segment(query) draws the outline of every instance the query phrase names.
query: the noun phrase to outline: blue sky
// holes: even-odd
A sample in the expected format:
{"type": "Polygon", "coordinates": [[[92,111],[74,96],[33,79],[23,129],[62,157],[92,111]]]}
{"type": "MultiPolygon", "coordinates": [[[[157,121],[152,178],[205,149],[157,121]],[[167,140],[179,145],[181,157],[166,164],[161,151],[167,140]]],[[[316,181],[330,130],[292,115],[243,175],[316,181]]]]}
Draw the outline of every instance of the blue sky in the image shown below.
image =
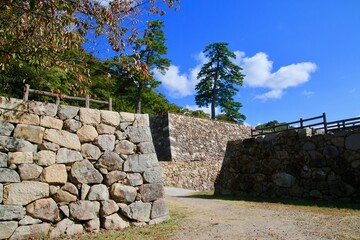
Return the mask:
{"type": "Polygon", "coordinates": [[[181,0],[179,11],[168,10],[166,15],[162,19],[165,23],[164,33],[167,39],[168,57],[173,63],[165,76],[156,73],[156,77],[164,83],[158,88],[172,102],[185,107],[196,109],[194,98],[194,87],[197,82],[196,76],[206,58],[201,54],[206,45],[216,42],[229,42],[229,49],[237,54],[236,63],[242,66],[246,75],[244,83],[235,99],[243,104],[241,112],[247,116],[246,123],[253,126],[273,120],[285,122],[321,115],[325,111],[329,121],[360,116],[360,0],[222,0],[181,0]]]}

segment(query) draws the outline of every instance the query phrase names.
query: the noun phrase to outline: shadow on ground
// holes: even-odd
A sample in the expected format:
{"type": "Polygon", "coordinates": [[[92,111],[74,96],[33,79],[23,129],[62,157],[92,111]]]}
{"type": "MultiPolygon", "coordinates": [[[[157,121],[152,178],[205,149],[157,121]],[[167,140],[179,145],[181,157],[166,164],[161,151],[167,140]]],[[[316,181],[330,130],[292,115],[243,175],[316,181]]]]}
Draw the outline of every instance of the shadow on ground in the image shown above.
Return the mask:
{"type": "Polygon", "coordinates": [[[245,196],[227,195],[214,195],[213,192],[197,192],[190,195],[182,196],[176,196],[182,198],[194,198],[218,200],[237,201],[255,202],[264,203],[272,203],[289,205],[300,206],[308,206],[332,208],[343,209],[347,209],[360,210],[360,202],[336,202],[320,200],[312,199],[295,199],[273,198],[265,198],[245,196]]]}

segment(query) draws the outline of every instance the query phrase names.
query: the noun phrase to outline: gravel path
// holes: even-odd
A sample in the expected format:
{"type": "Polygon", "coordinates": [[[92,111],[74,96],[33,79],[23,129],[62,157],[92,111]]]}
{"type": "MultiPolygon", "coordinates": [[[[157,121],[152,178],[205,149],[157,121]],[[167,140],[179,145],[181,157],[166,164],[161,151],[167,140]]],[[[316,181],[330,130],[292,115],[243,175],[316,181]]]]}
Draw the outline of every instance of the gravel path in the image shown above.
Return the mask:
{"type": "Polygon", "coordinates": [[[360,211],[344,209],[324,208],[267,203],[263,203],[246,201],[236,201],[207,199],[191,196],[194,191],[174,188],[165,188],[167,199],[171,205],[184,212],[186,216],[182,221],[181,226],[181,230],[176,233],[172,239],[204,239],[208,240],[213,239],[321,239],[360,239],[360,211]]]}

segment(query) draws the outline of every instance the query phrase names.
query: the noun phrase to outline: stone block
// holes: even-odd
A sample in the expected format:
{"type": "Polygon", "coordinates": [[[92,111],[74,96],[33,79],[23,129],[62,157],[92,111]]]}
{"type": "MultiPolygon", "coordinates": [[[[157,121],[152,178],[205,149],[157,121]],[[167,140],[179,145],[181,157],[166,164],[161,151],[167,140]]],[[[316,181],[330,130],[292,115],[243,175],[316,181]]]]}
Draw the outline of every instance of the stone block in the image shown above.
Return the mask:
{"type": "Polygon", "coordinates": [[[0,136],[10,136],[14,129],[15,128],[14,125],[5,121],[0,120],[0,136]]]}
{"type": "Polygon", "coordinates": [[[153,154],[145,154],[137,155],[139,154],[131,155],[130,155],[126,161],[124,163],[123,170],[127,172],[136,172],[141,173],[148,169],[148,168],[157,167],[159,166],[159,161],[158,163],[157,157],[155,153],[151,153],[153,154]]]}
{"type": "Polygon", "coordinates": [[[8,164],[9,159],[8,154],[0,152],[0,168],[5,168],[9,165],[8,164]]]}
{"type": "Polygon", "coordinates": [[[144,202],[149,202],[154,201],[158,199],[160,199],[164,197],[164,189],[162,184],[156,183],[152,183],[154,184],[144,184],[139,187],[139,191],[141,196],[141,200],[144,202]]]}
{"type": "Polygon", "coordinates": [[[56,163],[63,163],[65,164],[79,161],[83,159],[82,155],[80,152],[67,149],[68,148],[60,148],[57,153],[56,158],[56,163]]]}
{"type": "Polygon", "coordinates": [[[66,131],[53,129],[45,129],[44,139],[59,145],[63,147],[80,151],[81,149],[81,144],[77,135],[66,131]]]}
{"type": "Polygon", "coordinates": [[[98,160],[101,155],[101,151],[100,151],[99,147],[96,146],[91,144],[86,143],[82,145],[81,153],[83,157],[83,158],[93,160],[98,160]]]}
{"type": "Polygon", "coordinates": [[[27,112],[15,111],[5,111],[0,109],[0,120],[3,120],[11,123],[24,124],[35,125],[39,125],[40,123],[40,119],[38,115],[26,113],[27,112]]]}
{"type": "Polygon", "coordinates": [[[151,203],[144,203],[140,201],[135,201],[137,202],[132,203],[121,210],[124,215],[129,218],[135,220],[143,222],[147,222],[150,221],[151,203]]]}
{"type": "Polygon", "coordinates": [[[5,168],[0,168],[0,183],[16,183],[20,182],[20,178],[17,172],[14,170],[9,169],[5,168]]]}
{"type": "Polygon", "coordinates": [[[27,102],[24,101],[20,99],[12,98],[11,98],[0,96],[0,108],[1,108],[5,109],[10,110],[27,111],[28,110],[28,106],[27,102]]]}
{"type": "Polygon", "coordinates": [[[85,223],[85,227],[86,231],[91,232],[99,232],[100,230],[100,220],[99,218],[95,218],[95,219],[90,220],[85,223]]]}
{"type": "Polygon", "coordinates": [[[134,154],[135,152],[136,145],[131,142],[127,140],[120,140],[116,145],[114,151],[118,154],[124,154],[128,155],[130,154],[134,154]]]}
{"type": "Polygon", "coordinates": [[[26,205],[35,200],[49,196],[49,185],[46,183],[30,181],[24,181],[20,183],[12,183],[5,186],[4,185],[4,190],[3,203],[7,205],[26,205]],[[21,196],[21,198],[18,197],[21,196]]]}
{"type": "Polygon", "coordinates": [[[38,224],[26,226],[21,226],[17,228],[11,237],[10,240],[14,240],[33,239],[39,239],[44,236],[48,235],[48,234],[50,230],[51,226],[49,223],[41,223],[43,224],[38,224]]]}
{"type": "Polygon", "coordinates": [[[142,142],[138,144],[138,146],[140,153],[144,154],[155,153],[155,150],[153,142],[142,142]]]}
{"type": "Polygon", "coordinates": [[[82,123],[81,122],[74,119],[69,119],[65,121],[64,120],[63,129],[70,132],[75,133],[82,127],[82,123]]]}
{"type": "Polygon", "coordinates": [[[9,164],[20,164],[29,163],[33,163],[33,152],[10,152],[8,153],[9,157],[9,164]]]}
{"type": "Polygon", "coordinates": [[[55,152],[48,150],[43,150],[34,154],[34,159],[35,163],[41,166],[49,166],[55,164],[56,155],[55,152]]]}
{"type": "Polygon", "coordinates": [[[23,207],[18,205],[0,205],[0,221],[6,221],[17,220],[21,220],[25,215],[25,211],[23,207]]]}
{"type": "Polygon", "coordinates": [[[77,132],[77,136],[78,136],[81,143],[91,142],[95,140],[95,139],[98,135],[98,133],[94,127],[90,125],[83,125],[77,132]]]}
{"type": "Polygon", "coordinates": [[[4,222],[0,222],[0,239],[7,239],[11,237],[11,236],[14,232],[18,226],[18,222],[14,221],[8,221],[4,222]]]}
{"type": "Polygon", "coordinates": [[[60,146],[54,143],[49,142],[47,141],[43,141],[43,143],[39,145],[39,150],[49,150],[55,152],[60,148],[60,146]]]}
{"type": "Polygon", "coordinates": [[[41,116],[40,119],[40,126],[47,128],[51,128],[61,130],[63,126],[63,121],[59,119],[57,119],[53,117],[45,116],[41,116]]]}
{"type": "Polygon", "coordinates": [[[115,133],[116,129],[115,127],[105,124],[99,124],[96,129],[97,129],[98,134],[109,134],[111,135],[115,133]]]}
{"type": "Polygon", "coordinates": [[[27,180],[33,180],[38,178],[42,172],[43,168],[41,167],[36,164],[20,164],[18,167],[19,173],[22,181],[27,180]]]}
{"type": "Polygon", "coordinates": [[[123,132],[119,130],[117,130],[116,132],[115,130],[115,135],[117,140],[125,140],[127,136],[126,136],[125,132],[123,132]]]}
{"type": "Polygon", "coordinates": [[[63,164],[55,164],[44,168],[42,174],[42,180],[47,183],[52,184],[65,184],[67,181],[67,175],[66,166],[63,164]]]}
{"type": "Polygon", "coordinates": [[[78,235],[83,233],[84,229],[84,227],[80,224],[74,224],[70,226],[69,226],[66,231],[66,235],[70,236],[74,235],[78,235]]]}
{"type": "Polygon", "coordinates": [[[128,181],[131,186],[139,186],[143,184],[143,178],[141,174],[139,173],[128,173],[127,176],[128,181]]]}
{"type": "Polygon", "coordinates": [[[59,211],[58,207],[55,201],[51,198],[43,198],[45,199],[40,199],[33,202],[29,204],[26,208],[27,214],[35,218],[45,221],[54,223],[59,221],[60,220],[59,211]]]}
{"type": "Polygon", "coordinates": [[[4,136],[0,136],[0,150],[3,150],[13,152],[34,152],[34,149],[33,145],[29,142],[25,140],[12,137],[4,136]]]}
{"type": "Polygon", "coordinates": [[[65,218],[56,224],[56,225],[51,231],[49,235],[50,238],[55,238],[60,237],[66,234],[66,230],[71,226],[74,225],[74,222],[67,218],[65,218]]]}
{"type": "Polygon", "coordinates": [[[127,174],[125,172],[121,171],[112,171],[110,172],[104,176],[104,182],[107,186],[111,186],[113,183],[118,182],[125,179],[127,176],[127,174]]]}
{"type": "Polygon", "coordinates": [[[134,122],[135,118],[135,114],[126,112],[120,112],[119,114],[120,118],[120,122],[134,122]]]}
{"type": "Polygon", "coordinates": [[[119,155],[114,152],[110,151],[105,151],[103,155],[100,158],[96,165],[97,168],[104,168],[110,171],[120,170],[120,172],[123,168],[123,164],[125,162],[121,159],[119,155]]]}
{"type": "Polygon", "coordinates": [[[82,184],[81,189],[81,200],[85,200],[86,199],[88,194],[90,190],[90,186],[86,184],[82,184]]]}
{"type": "Polygon", "coordinates": [[[152,141],[152,137],[151,132],[149,127],[140,127],[128,126],[125,131],[125,132],[129,138],[129,142],[130,141],[134,143],[146,142],[150,142],[152,141]]]}
{"type": "Polygon", "coordinates": [[[80,121],[85,124],[95,126],[99,124],[100,124],[101,120],[100,115],[100,111],[96,109],[82,108],[80,108],[80,121]]]}
{"type": "Polygon", "coordinates": [[[145,182],[150,183],[162,183],[163,181],[162,177],[161,168],[159,167],[155,167],[153,168],[149,168],[144,171],[143,176],[145,182]]]}
{"type": "Polygon", "coordinates": [[[52,103],[47,103],[34,101],[30,101],[28,102],[29,112],[32,113],[33,113],[37,115],[51,116],[52,117],[56,116],[57,110],[58,110],[58,106],[57,105],[52,103]]]}
{"type": "Polygon", "coordinates": [[[117,212],[119,209],[119,207],[115,201],[111,199],[103,201],[101,201],[101,206],[100,213],[101,217],[108,216],[112,214],[117,212]]]}
{"type": "Polygon", "coordinates": [[[135,119],[133,125],[133,126],[138,127],[149,127],[149,115],[147,114],[135,114],[135,119]]]}
{"type": "Polygon", "coordinates": [[[295,177],[289,174],[283,172],[281,173],[277,173],[272,176],[272,179],[275,184],[280,187],[284,187],[289,188],[293,186],[295,182],[295,177]]]}
{"type": "Polygon", "coordinates": [[[351,150],[357,151],[360,150],[360,133],[355,133],[346,137],[345,141],[345,145],[346,149],[351,150]]]}
{"type": "Polygon", "coordinates": [[[87,200],[96,201],[101,201],[108,200],[109,198],[109,192],[107,186],[103,184],[98,184],[91,186],[89,193],[87,197],[87,200]]]}
{"type": "Polygon", "coordinates": [[[103,181],[103,177],[100,172],[97,171],[91,163],[87,160],[81,160],[83,161],[76,162],[72,165],[71,170],[71,175],[78,183],[89,184],[93,184],[100,183],[103,181]]]}
{"type": "Polygon", "coordinates": [[[19,221],[19,225],[21,226],[30,225],[42,223],[43,222],[39,219],[36,219],[31,217],[27,215],[24,218],[19,221]]]}
{"type": "Polygon", "coordinates": [[[71,119],[78,115],[79,109],[80,109],[79,107],[71,106],[59,105],[57,115],[60,119],[64,120],[71,119]]]}
{"type": "Polygon", "coordinates": [[[169,211],[165,199],[157,199],[159,200],[155,200],[152,205],[151,215],[151,219],[155,219],[161,217],[169,215],[169,211]]]}
{"type": "Polygon", "coordinates": [[[80,200],[79,201],[70,203],[69,206],[70,212],[70,216],[76,220],[80,221],[93,219],[98,218],[99,213],[100,209],[100,203],[96,201],[92,201],[80,200]]]}
{"type": "Polygon", "coordinates": [[[102,151],[113,151],[115,143],[115,136],[113,135],[100,135],[95,139],[94,144],[98,146],[99,146],[102,151]]]}
{"type": "Polygon", "coordinates": [[[120,124],[120,114],[116,112],[110,111],[102,110],[100,111],[101,117],[101,121],[102,123],[110,125],[116,127],[120,124]]]}
{"type": "Polygon", "coordinates": [[[124,229],[130,226],[129,222],[125,220],[126,219],[116,213],[112,214],[103,218],[103,227],[108,230],[119,230],[124,229]]]}
{"type": "Polygon", "coordinates": [[[121,184],[122,183],[114,183],[113,185],[112,183],[110,190],[110,194],[113,200],[117,201],[115,202],[126,203],[130,203],[134,202],[137,195],[137,191],[134,187],[121,184]]]}

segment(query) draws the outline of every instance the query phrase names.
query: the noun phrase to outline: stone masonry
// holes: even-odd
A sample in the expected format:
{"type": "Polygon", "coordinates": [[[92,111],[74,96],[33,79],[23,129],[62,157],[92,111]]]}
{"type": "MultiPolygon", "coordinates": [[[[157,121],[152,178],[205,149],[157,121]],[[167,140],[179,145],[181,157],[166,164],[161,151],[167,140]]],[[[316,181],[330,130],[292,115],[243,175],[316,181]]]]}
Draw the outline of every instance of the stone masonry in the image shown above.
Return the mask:
{"type": "Polygon", "coordinates": [[[17,99],[0,97],[0,239],[34,239],[43,236],[56,237],[83,233],[85,231],[96,232],[103,228],[113,230],[123,229],[131,225],[155,224],[170,218],[164,196],[162,174],[152,141],[148,115],[144,115],[83,108],[30,101],[25,102],[17,99]]]}
{"type": "Polygon", "coordinates": [[[165,185],[200,190],[210,190],[214,188],[214,182],[219,172],[225,153],[227,142],[250,137],[250,131],[251,127],[242,125],[186,116],[167,113],[166,115],[150,118],[150,125],[154,141],[156,152],[165,177],[165,185]]]}
{"type": "Polygon", "coordinates": [[[336,201],[352,201],[359,202],[360,196],[360,130],[356,129],[347,131],[343,130],[313,135],[310,129],[292,131],[229,142],[220,175],[215,184],[215,194],[234,194],[242,196],[276,197],[295,198],[309,198],[336,201]]]}

